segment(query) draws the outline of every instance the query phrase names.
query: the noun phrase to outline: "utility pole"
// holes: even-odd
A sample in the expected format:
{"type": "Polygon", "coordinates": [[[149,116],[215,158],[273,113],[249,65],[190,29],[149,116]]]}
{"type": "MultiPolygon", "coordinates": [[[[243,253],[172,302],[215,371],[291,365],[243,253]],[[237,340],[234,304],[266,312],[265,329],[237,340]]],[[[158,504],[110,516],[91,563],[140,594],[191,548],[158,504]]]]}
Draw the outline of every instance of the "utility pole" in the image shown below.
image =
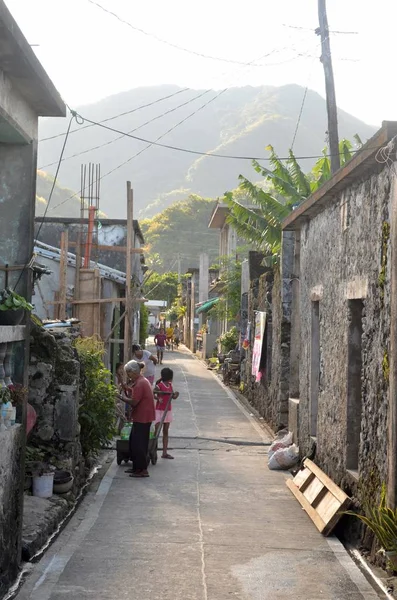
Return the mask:
{"type": "Polygon", "coordinates": [[[131,288],[132,270],[132,253],[131,251],[133,247],[133,192],[131,188],[131,182],[127,180],[127,229],[126,252],[126,279],[124,325],[124,361],[126,362],[131,359],[132,329],[131,325],[132,317],[132,292],[131,288]]]}
{"type": "Polygon", "coordinates": [[[177,256],[178,274],[178,283],[180,283],[181,279],[181,256],[179,252],[177,256]]]}
{"type": "Polygon", "coordinates": [[[337,109],[335,91],[334,78],[332,65],[329,30],[326,9],[326,0],[318,0],[319,28],[316,30],[316,34],[321,36],[321,45],[322,51],[320,59],[323,65],[325,77],[327,111],[328,119],[328,125],[329,147],[331,158],[331,172],[335,173],[340,167],[339,145],[338,132],[337,109]]]}

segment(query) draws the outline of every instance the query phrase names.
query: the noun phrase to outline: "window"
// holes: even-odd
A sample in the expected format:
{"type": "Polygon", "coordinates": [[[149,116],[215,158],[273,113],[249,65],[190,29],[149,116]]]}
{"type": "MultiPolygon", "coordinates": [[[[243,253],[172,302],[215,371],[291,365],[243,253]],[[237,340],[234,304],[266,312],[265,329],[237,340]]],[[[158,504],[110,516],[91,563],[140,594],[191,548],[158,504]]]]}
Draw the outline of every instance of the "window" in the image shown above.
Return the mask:
{"type": "Polygon", "coordinates": [[[320,310],[319,301],[312,301],[311,320],[311,341],[310,364],[310,432],[313,437],[317,437],[318,404],[320,372],[320,310]]]}
{"type": "Polygon", "coordinates": [[[360,438],[362,413],[362,399],[361,386],[362,364],[362,337],[363,327],[362,323],[363,311],[363,300],[348,300],[349,323],[348,328],[348,354],[347,377],[347,440],[346,467],[351,470],[358,470],[358,462],[360,438]]]}

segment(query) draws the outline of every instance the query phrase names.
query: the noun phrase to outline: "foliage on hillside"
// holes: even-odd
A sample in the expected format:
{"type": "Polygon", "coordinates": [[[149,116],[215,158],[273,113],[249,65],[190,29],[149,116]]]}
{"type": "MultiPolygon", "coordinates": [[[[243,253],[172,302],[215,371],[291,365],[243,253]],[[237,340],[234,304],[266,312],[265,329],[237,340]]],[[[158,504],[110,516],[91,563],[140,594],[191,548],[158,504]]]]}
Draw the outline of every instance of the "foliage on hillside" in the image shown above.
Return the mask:
{"type": "MultiPolygon", "coordinates": [[[[60,216],[76,217],[80,216],[80,198],[76,197],[69,199],[74,193],[72,190],[62,187],[57,180],[51,200],[51,205],[47,213],[47,217],[62,217],[60,216]]],[[[40,170],[37,172],[36,195],[36,216],[42,216],[45,212],[49,196],[53,183],[53,176],[40,170]]]]}
{"type": "Polygon", "coordinates": [[[155,270],[163,273],[171,270],[178,271],[178,255],[180,260],[181,273],[185,273],[189,268],[198,266],[200,253],[208,253],[212,263],[218,257],[219,241],[219,230],[208,229],[208,225],[212,211],[215,205],[215,200],[202,198],[196,195],[191,195],[185,200],[175,203],[151,219],[147,219],[140,222],[146,244],[146,249],[148,253],[148,264],[154,266],[155,270]]]}
{"type": "MultiPolygon", "coordinates": [[[[217,153],[232,156],[268,156],[264,149],[268,143],[277,148],[281,156],[286,156],[292,141],[305,89],[297,85],[253,87],[249,86],[232,88],[198,111],[206,103],[206,98],[192,102],[202,91],[192,89],[181,92],[177,86],[163,85],[130,90],[81,108],[81,114],[97,122],[167,96],[172,96],[158,104],[117,118],[117,129],[127,132],[164,113],[168,113],[145,126],[140,134],[144,139],[153,140],[196,110],[196,114],[164,137],[163,143],[204,153],[217,153]]],[[[235,186],[236,172],[252,178],[249,161],[241,159],[230,160],[197,155],[153,146],[129,163],[128,159],[144,148],[142,142],[118,135],[99,127],[83,128],[69,137],[60,175],[61,181],[70,188],[78,190],[81,162],[101,163],[103,174],[113,171],[101,181],[101,207],[111,218],[125,218],[125,181],[133,179],[135,215],[150,216],[181,198],[181,194],[197,193],[203,196],[216,197],[235,186]],[[100,147],[82,156],[69,157],[94,147],[100,147]]],[[[323,144],[327,128],[325,99],[308,89],[294,148],[297,156],[315,156],[323,144]]],[[[349,139],[357,132],[365,139],[372,136],[374,129],[343,111],[339,111],[338,120],[340,135],[349,139]]],[[[54,174],[62,143],[63,137],[39,143],[39,163],[54,174]]],[[[44,138],[66,131],[67,119],[56,119],[43,120],[39,137],[44,138]]],[[[309,171],[314,161],[306,160],[304,169],[309,171]]],[[[262,178],[258,173],[252,177],[255,182],[262,178]]]]}

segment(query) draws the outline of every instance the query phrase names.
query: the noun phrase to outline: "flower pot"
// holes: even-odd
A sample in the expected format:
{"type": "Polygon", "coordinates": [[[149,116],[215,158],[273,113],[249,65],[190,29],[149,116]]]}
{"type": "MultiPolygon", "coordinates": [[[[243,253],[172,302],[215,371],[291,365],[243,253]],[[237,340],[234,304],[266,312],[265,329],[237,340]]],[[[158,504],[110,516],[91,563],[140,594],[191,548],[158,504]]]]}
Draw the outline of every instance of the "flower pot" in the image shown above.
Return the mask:
{"type": "Polygon", "coordinates": [[[53,493],[53,489],[54,473],[46,473],[40,476],[34,475],[33,478],[33,496],[43,498],[47,498],[51,497],[53,493]]]}
{"type": "Polygon", "coordinates": [[[385,554],[391,566],[394,571],[397,571],[397,552],[395,551],[385,551],[385,554]]]}
{"type": "Polygon", "coordinates": [[[26,311],[22,308],[16,310],[12,310],[0,311],[0,325],[5,326],[11,326],[20,324],[23,319],[25,312],[26,311]]]}
{"type": "Polygon", "coordinates": [[[64,470],[56,470],[54,474],[54,485],[56,484],[60,484],[69,482],[72,478],[72,474],[70,471],[64,470]]]}
{"type": "Polygon", "coordinates": [[[54,494],[64,494],[68,492],[72,489],[74,479],[73,476],[70,476],[69,480],[65,482],[59,483],[54,481],[53,490],[54,494]]]}

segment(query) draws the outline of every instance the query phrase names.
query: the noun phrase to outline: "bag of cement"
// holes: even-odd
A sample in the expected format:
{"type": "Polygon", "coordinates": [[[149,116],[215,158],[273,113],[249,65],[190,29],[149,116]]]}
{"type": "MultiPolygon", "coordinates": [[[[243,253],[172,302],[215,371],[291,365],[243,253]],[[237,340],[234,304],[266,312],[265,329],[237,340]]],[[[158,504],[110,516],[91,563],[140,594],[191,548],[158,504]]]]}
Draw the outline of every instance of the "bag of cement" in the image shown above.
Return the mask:
{"type": "Polygon", "coordinates": [[[294,443],[287,448],[280,448],[275,451],[272,455],[269,455],[268,464],[269,469],[274,470],[287,470],[291,468],[296,465],[299,461],[299,449],[294,443]]]}
{"type": "Polygon", "coordinates": [[[268,454],[269,458],[278,450],[280,449],[287,448],[292,445],[293,439],[293,432],[289,432],[285,433],[285,431],[280,438],[279,436],[271,445],[269,449],[268,454]]]}

